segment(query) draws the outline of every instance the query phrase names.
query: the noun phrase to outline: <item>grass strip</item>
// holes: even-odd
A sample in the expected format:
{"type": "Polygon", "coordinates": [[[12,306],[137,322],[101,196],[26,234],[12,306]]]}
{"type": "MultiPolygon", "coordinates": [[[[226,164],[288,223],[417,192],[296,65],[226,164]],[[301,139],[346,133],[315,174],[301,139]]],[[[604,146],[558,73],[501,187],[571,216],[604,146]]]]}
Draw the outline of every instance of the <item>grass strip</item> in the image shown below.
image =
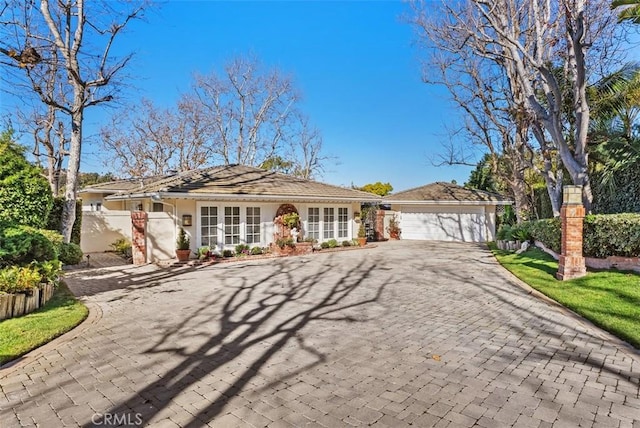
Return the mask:
{"type": "Polygon", "coordinates": [[[555,277],[558,267],[558,262],[541,250],[534,248],[519,255],[498,249],[492,244],[491,249],[501,265],[530,286],[613,334],[640,349],[640,274],[615,270],[603,271],[591,271],[584,277],[566,281],[559,281],[555,277]]]}
{"type": "Polygon", "coordinates": [[[21,317],[0,321],[0,365],[17,358],[34,349],[47,343],[78,325],[88,316],[88,310],[85,305],[78,301],[65,284],[61,283],[57,288],[51,300],[42,307],[31,313],[21,317]]]}

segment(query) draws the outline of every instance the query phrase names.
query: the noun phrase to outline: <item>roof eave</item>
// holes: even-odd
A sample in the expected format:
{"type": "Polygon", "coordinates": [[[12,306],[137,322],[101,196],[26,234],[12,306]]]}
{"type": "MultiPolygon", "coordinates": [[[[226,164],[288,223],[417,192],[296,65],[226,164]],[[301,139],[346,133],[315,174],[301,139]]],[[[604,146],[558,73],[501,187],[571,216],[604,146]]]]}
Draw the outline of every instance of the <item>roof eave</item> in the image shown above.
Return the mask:
{"type": "Polygon", "coordinates": [[[382,202],[382,199],[372,198],[349,197],[333,196],[314,196],[268,195],[246,194],[221,194],[209,193],[167,192],[147,192],[145,193],[117,194],[106,197],[105,200],[120,200],[143,199],[150,198],[156,195],[163,199],[183,199],[206,200],[222,200],[229,201],[250,200],[270,202],[292,201],[303,202],[319,201],[332,202],[349,202],[353,203],[374,202],[382,202]]]}
{"type": "Polygon", "coordinates": [[[508,200],[504,200],[496,201],[498,200],[478,201],[438,200],[418,200],[420,201],[412,200],[384,200],[384,204],[401,205],[513,205],[513,201],[508,200]]]}

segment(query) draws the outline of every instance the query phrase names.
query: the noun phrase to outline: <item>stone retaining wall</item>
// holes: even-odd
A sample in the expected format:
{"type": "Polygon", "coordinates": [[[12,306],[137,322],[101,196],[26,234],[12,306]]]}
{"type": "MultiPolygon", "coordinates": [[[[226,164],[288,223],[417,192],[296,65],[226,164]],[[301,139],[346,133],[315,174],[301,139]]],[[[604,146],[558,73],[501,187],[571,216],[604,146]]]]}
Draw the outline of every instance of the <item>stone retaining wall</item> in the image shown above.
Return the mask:
{"type": "Polygon", "coordinates": [[[53,296],[54,288],[53,284],[44,284],[39,288],[32,290],[31,294],[17,293],[19,294],[0,294],[0,320],[22,316],[32,312],[45,305],[51,298],[53,296]]]}

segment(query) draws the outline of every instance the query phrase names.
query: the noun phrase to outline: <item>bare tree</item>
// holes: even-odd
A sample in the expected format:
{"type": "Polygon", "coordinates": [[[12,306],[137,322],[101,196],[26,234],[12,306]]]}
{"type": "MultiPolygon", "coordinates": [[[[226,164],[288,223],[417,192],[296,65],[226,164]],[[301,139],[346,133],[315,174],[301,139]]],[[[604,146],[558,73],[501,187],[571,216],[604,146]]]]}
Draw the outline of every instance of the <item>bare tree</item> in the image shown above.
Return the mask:
{"type": "Polygon", "coordinates": [[[15,77],[25,79],[19,83],[24,88],[26,83],[30,88],[30,93],[39,97],[40,101],[61,111],[70,117],[69,157],[66,177],[65,198],[61,231],[66,242],[70,240],[72,227],[74,222],[83,136],[84,109],[113,100],[114,79],[127,65],[132,55],[117,59],[110,53],[116,38],[130,21],[140,16],[143,9],[142,3],[123,14],[122,10],[128,7],[129,3],[107,1],[61,0],[53,2],[41,0],[38,7],[35,2],[24,2],[17,0],[11,2],[2,14],[2,45],[0,51],[5,57],[4,65],[10,65],[23,73],[14,73],[15,77]],[[51,63],[57,63],[65,78],[64,84],[69,85],[70,100],[66,102],[54,97],[45,88],[47,80],[45,76],[51,63]],[[97,47],[101,41],[103,47],[97,47]]]}
{"type": "Polygon", "coordinates": [[[163,110],[156,108],[150,100],[142,100],[138,106],[131,106],[113,118],[110,125],[102,128],[101,134],[104,146],[111,155],[109,161],[118,164],[125,173],[132,176],[163,174],[170,170],[188,170],[216,163],[256,166],[306,178],[312,178],[321,173],[326,162],[334,158],[323,153],[321,133],[300,110],[298,104],[300,97],[291,79],[276,69],[267,70],[253,57],[237,57],[224,66],[224,74],[196,75],[192,89],[183,95],[176,106],[163,110]]]}
{"type": "Polygon", "coordinates": [[[525,169],[531,166],[531,160],[528,156],[526,132],[527,128],[526,117],[517,113],[520,109],[507,71],[491,60],[477,55],[472,48],[464,43],[465,34],[441,21],[446,15],[442,14],[440,19],[428,16],[421,10],[416,10],[416,15],[410,20],[418,29],[419,41],[429,54],[429,58],[423,69],[423,79],[426,83],[444,86],[449,92],[452,100],[462,113],[461,124],[453,130],[452,136],[464,142],[456,144],[453,140],[445,148],[447,154],[439,156],[441,164],[461,164],[470,165],[464,146],[469,143],[483,146],[491,154],[487,158],[493,174],[503,182],[508,184],[507,189],[515,202],[515,211],[518,222],[526,219],[531,211],[531,202],[525,179],[525,169]]]}
{"type": "Polygon", "coordinates": [[[325,163],[331,160],[335,161],[335,157],[324,154],[322,150],[323,146],[323,139],[319,129],[310,125],[308,118],[301,116],[299,127],[290,139],[288,156],[293,166],[292,175],[307,179],[315,178],[323,173],[325,163]]]}
{"type": "Polygon", "coordinates": [[[263,70],[259,61],[252,57],[237,57],[225,65],[223,74],[212,72],[207,75],[196,74],[192,95],[198,99],[212,122],[212,152],[226,164],[239,164],[255,166],[276,155],[283,142],[287,140],[300,96],[295,89],[292,80],[277,69],[263,70]]]}
{"type": "Polygon", "coordinates": [[[118,165],[118,169],[126,176],[135,177],[164,174],[172,170],[185,171],[206,165],[209,161],[208,117],[206,119],[200,105],[187,97],[183,97],[175,109],[158,109],[149,99],[142,99],[138,105],[131,105],[121,110],[112,117],[110,124],[101,128],[100,134],[104,148],[110,155],[107,160],[111,164],[118,165]]]}
{"type": "Polygon", "coordinates": [[[60,64],[57,60],[57,49],[52,49],[50,53],[52,60],[46,63],[42,69],[42,75],[37,75],[34,70],[28,74],[31,80],[42,82],[41,88],[47,98],[57,102],[47,104],[37,100],[33,103],[24,102],[16,111],[16,116],[20,125],[25,131],[33,136],[34,147],[33,151],[37,164],[41,166],[44,157],[46,166],[47,176],[53,195],[59,197],[62,187],[61,180],[63,176],[64,163],[69,154],[68,148],[69,138],[62,112],[55,104],[63,105],[67,102],[69,89],[64,76],[60,74],[60,64]]]}
{"type": "MultiPolygon", "coordinates": [[[[467,2],[444,2],[441,8],[444,24],[450,33],[455,34],[459,49],[468,49],[475,56],[491,60],[505,71],[517,117],[522,117],[521,125],[516,121],[518,138],[527,139],[527,132],[531,129],[550,163],[556,150],[573,182],[583,186],[583,203],[590,209],[592,198],[587,166],[588,154],[586,149],[589,114],[586,91],[590,73],[598,72],[613,60],[611,51],[614,46],[615,18],[604,2],[588,2],[581,0],[538,1],[534,0],[502,0],[495,2],[483,0],[471,0],[467,2]]],[[[434,5],[424,2],[413,2],[415,10],[422,11],[434,5]]],[[[554,171],[551,166],[547,172],[554,171]]]]}

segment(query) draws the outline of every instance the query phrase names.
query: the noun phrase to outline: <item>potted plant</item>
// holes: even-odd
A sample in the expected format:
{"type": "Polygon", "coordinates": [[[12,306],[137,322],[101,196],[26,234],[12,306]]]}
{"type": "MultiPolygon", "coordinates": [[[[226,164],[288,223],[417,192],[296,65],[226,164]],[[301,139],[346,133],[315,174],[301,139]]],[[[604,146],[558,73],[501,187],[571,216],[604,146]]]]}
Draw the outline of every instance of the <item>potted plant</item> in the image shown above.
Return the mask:
{"type": "Polygon", "coordinates": [[[190,239],[186,233],[183,228],[181,228],[176,242],[176,256],[179,262],[183,262],[188,261],[190,257],[191,252],[190,247],[190,239]]]}
{"type": "Polygon", "coordinates": [[[360,247],[364,247],[366,244],[366,232],[364,222],[361,222],[359,227],[358,234],[358,243],[360,247]]]}
{"type": "Polygon", "coordinates": [[[396,240],[400,239],[400,236],[401,230],[399,226],[399,223],[395,215],[390,218],[389,225],[387,228],[387,230],[391,239],[395,239],[396,240]]]}
{"type": "Polygon", "coordinates": [[[290,229],[292,229],[298,226],[300,218],[298,213],[293,212],[292,213],[284,214],[282,217],[282,221],[283,225],[284,225],[290,229]]]}

